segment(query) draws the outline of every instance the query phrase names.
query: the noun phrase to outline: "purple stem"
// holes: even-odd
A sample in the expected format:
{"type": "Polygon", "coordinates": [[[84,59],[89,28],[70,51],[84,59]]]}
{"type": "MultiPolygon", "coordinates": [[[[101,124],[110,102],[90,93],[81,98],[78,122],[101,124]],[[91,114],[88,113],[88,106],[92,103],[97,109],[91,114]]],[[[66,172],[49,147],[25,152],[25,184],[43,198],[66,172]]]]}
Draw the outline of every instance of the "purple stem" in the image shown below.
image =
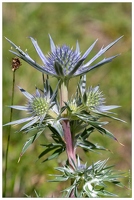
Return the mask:
{"type": "Polygon", "coordinates": [[[73,142],[72,133],[71,135],[70,126],[69,120],[63,120],[62,124],[64,132],[64,137],[66,145],[66,151],[70,166],[73,168],[74,168],[72,163],[72,159],[76,165],[76,163],[75,148],[73,142]]]}
{"type": "MultiPolygon", "coordinates": [[[[72,162],[72,160],[73,160],[76,166],[76,162],[75,149],[73,142],[73,138],[70,130],[70,125],[69,120],[63,120],[62,124],[64,133],[64,137],[66,146],[66,151],[68,159],[70,166],[74,169],[72,162]]],[[[75,198],[74,191],[73,189],[69,197],[71,198],[75,198]]]]}

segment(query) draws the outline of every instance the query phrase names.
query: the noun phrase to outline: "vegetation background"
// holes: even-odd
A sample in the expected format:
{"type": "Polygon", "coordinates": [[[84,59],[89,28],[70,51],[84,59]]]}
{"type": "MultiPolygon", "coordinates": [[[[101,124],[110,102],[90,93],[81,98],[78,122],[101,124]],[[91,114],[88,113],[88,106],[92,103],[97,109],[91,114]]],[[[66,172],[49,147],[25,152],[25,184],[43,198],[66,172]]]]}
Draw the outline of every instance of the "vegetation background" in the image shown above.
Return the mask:
{"type": "MultiPolygon", "coordinates": [[[[84,154],[80,149],[78,153],[82,156],[84,163],[86,160],[89,165],[96,161],[109,158],[109,164],[115,164],[115,169],[124,171],[128,173],[128,177],[123,179],[123,183],[128,187],[131,187],[131,98],[131,34],[132,20],[131,22],[132,7],[132,3],[81,3],[3,3],[3,79],[3,125],[9,121],[10,108],[6,107],[11,104],[12,78],[11,61],[14,56],[8,51],[11,48],[9,43],[4,38],[5,36],[30,54],[40,65],[42,63],[27,36],[31,36],[36,39],[44,53],[47,54],[50,50],[48,34],[50,34],[57,45],[66,44],[75,47],[76,41],[79,41],[81,52],[84,53],[87,49],[97,38],[99,39],[93,51],[91,56],[98,52],[101,47],[108,44],[122,35],[125,35],[120,41],[105,54],[106,57],[121,53],[121,55],[111,62],[103,66],[88,73],[88,85],[93,87],[99,84],[101,89],[104,93],[107,101],[107,105],[121,105],[122,107],[116,110],[118,117],[126,121],[127,123],[112,121],[109,123],[108,128],[118,139],[124,146],[112,140],[97,133],[93,134],[91,139],[111,150],[112,153],[108,152],[101,152],[101,154],[92,153],[84,154]]],[[[13,126],[12,128],[10,145],[9,150],[7,180],[7,197],[26,197],[25,194],[35,197],[34,189],[43,197],[60,197],[60,191],[64,189],[68,183],[50,183],[46,181],[51,178],[47,175],[57,173],[53,168],[63,163],[66,154],[61,155],[59,159],[54,160],[42,163],[43,159],[38,161],[38,156],[44,149],[40,144],[45,143],[50,139],[50,133],[47,129],[44,135],[42,134],[39,138],[24,155],[19,163],[17,163],[23,145],[31,134],[15,133],[22,126],[13,126]]],[[[23,61],[21,61],[22,65],[18,71],[16,71],[15,94],[14,105],[21,105],[25,104],[25,98],[17,88],[17,84],[31,93],[35,93],[35,85],[42,89],[42,78],[41,73],[37,71],[23,61]]],[[[131,197],[131,191],[127,189],[118,188],[110,186],[110,191],[116,193],[121,197],[131,197]]],[[[5,152],[7,143],[8,127],[3,127],[3,174],[5,167],[5,152]]],[[[25,113],[13,110],[13,120],[17,120],[26,116],[25,113]]],[[[69,87],[70,87],[70,95],[74,93],[78,78],[73,78],[69,87]]],[[[50,78],[53,87],[56,83],[56,78],[50,78]]]]}

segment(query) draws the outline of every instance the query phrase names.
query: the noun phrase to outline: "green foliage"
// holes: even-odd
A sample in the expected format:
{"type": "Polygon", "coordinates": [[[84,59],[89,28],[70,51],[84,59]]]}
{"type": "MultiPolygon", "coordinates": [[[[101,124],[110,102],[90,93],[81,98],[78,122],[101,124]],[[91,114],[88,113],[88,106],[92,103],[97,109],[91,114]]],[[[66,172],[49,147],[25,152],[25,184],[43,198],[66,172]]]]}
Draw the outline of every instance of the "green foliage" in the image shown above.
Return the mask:
{"type": "Polygon", "coordinates": [[[25,143],[21,152],[20,156],[22,156],[30,146],[32,144],[33,144],[34,141],[41,135],[44,130],[42,130],[36,133],[36,134],[29,138],[27,142],[25,143]]]}
{"type": "Polygon", "coordinates": [[[124,187],[124,186],[120,181],[119,179],[123,177],[122,173],[116,172],[116,173],[112,170],[113,166],[106,166],[107,160],[101,161],[100,160],[88,167],[85,165],[87,164],[83,165],[80,163],[79,156],[78,158],[78,165],[77,167],[76,165],[74,170],[67,166],[54,168],[57,170],[63,173],[60,175],[54,175],[55,179],[50,181],[59,182],[64,181],[71,180],[72,185],[64,190],[62,191],[65,193],[64,197],[69,198],[71,193],[74,191],[75,195],[75,197],[79,198],[86,197],[95,197],[93,198],[100,197],[117,197],[118,195],[112,193],[106,190],[107,186],[107,182],[112,183],[120,187],[124,187]]]}
{"type": "Polygon", "coordinates": [[[40,158],[45,155],[49,152],[54,151],[52,150],[56,150],[51,154],[53,155],[48,156],[43,162],[53,159],[57,158],[61,153],[65,151],[65,144],[63,140],[63,131],[60,123],[57,121],[58,122],[54,122],[54,124],[50,126],[49,124],[49,127],[52,132],[52,135],[51,136],[53,139],[55,143],[51,142],[53,143],[47,144],[43,144],[41,145],[47,148],[37,157],[40,158]]]}

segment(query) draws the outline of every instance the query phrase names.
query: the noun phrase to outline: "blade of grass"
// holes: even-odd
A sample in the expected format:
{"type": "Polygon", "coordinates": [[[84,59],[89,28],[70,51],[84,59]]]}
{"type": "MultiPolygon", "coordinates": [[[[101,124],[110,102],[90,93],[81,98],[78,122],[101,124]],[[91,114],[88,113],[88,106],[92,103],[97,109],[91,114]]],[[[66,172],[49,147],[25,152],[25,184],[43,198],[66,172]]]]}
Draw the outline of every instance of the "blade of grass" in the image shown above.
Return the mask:
{"type": "MultiPolygon", "coordinates": [[[[8,129],[9,129],[8,132],[7,140],[7,144],[5,158],[5,170],[4,177],[3,181],[4,179],[3,183],[4,181],[3,188],[3,197],[6,197],[7,187],[7,177],[8,163],[8,154],[10,142],[11,130],[11,124],[8,129]]],[[[15,78],[15,71],[17,70],[13,71],[13,75],[12,88],[12,94],[11,101],[11,105],[13,105],[14,97],[14,92],[15,78]]],[[[12,121],[13,109],[14,108],[11,108],[10,115],[10,122],[12,121]]]]}

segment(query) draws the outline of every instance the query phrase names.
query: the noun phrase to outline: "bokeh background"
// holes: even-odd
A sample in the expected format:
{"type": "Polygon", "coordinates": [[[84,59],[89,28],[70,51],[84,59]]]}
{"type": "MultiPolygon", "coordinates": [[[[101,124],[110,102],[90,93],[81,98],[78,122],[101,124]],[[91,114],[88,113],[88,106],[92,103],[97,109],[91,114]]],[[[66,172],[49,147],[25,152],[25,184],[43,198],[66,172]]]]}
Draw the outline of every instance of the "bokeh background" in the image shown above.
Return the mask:
{"type": "MultiPolygon", "coordinates": [[[[101,154],[91,153],[85,154],[79,149],[79,153],[85,162],[89,164],[98,160],[109,158],[109,164],[115,164],[115,169],[127,172],[128,176],[122,180],[126,187],[131,187],[131,97],[131,30],[132,26],[131,15],[131,3],[79,3],[3,3],[2,7],[3,15],[3,79],[3,124],[9,122],[10,108],[6,107],[11,104],[12,78],[11,61],[14,56],[8,51],[11,47],[9,43],[4,39],[4,35],[27,52],[41,65],[41,61],[35,51],[28,37],[31,36],[36,39],[44,53],[47,54],[50,50],[48,34],[50,34],[57,45],[68,44],[70,47],[75,46],[77,40],[79,41],[81,52],[84,53],[87,49],[97,38],[99,39],[91,55],[91,56],[98,52],[101,47],[108,44],[122,35],[125,36],[104,55],[108,57],[120,53],[122,54],[110,63],[88,73],[87,78],[89,86],[95,86],[99,84],[101,89],[105,95],[107,101],[107,105],[121,105],[122,107],[116,110],[118,117],[126,121],[128,123],[117,122],[111,120],[107,128],[111,131],[124,146],[108,138],[96,133],[91,137],[92,141],[104,146],[113,152],[101,152],[101,154]]],[[[46,181],[51,178],[47,175],[57,173],[53,168],[62,164],[66,155],[61,155],[58,159],[42,163],[43,160],[37,160],[38,156],[44,149],[40,144],[49,140],[50,134],[48,130],[34,143],[24,155],[19,163],[17,163],[23,145],[31,134],[15,133],[22,126],[12,126],[9,150],[7,178],[7,197],[26,197],[25,194],[30,196],[35,197],[34,189],[38,192],[41,197],[60,197],[61,195],[59,191],[63,190],[69,183],[50,183],[46,181]]],[[[16,73],[15,94],[14,104],[21,105],[25,104],[25,98],[17,88],[17,84],[31,93],[35,93],[35,85],[42,89],[42,78],[41,73],[37,71],[23,61],[21,61],[22,65],[16,73]]],[[[116,193],[121,197],[131,197],[131,191],[127,189],[110,186],[109,191],[116,193]]],[[[5,169],[5,154],[7,142],[7,138],[9,127],[3,127],[3,174],[5,169]]],[[[25,113],[13,110],[13,121],[25,117],[25,113]]],[[[78,78],[74,78],[71,82],[70,87],[70,95],[74,93],[78,78]]],[[[50,79],[52,86],[55,86],[56,82],[55,78],[50,79]]]]}

